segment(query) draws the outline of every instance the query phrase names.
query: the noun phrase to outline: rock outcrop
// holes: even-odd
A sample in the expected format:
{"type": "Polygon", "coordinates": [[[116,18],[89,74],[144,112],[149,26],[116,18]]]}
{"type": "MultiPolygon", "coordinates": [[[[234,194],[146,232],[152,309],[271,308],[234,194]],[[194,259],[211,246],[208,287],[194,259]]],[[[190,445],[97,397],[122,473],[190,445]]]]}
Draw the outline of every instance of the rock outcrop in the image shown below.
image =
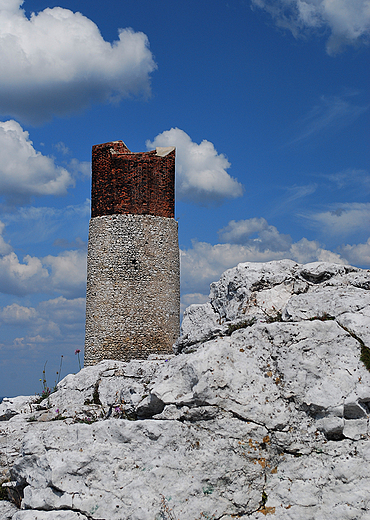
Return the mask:
{"type": "Polygon", "coordinates": [[[268,515],[279,520],[370,520],[370,349],[370,272],[349,266],[320,263],[300,265],[290,261],[264,263],[245,263],[225,272],[219,281],[211,285],[210,302],[203,305],[192,305],[185,311],[181,336],[175,346],[176,355],[129,362],[105,361],[67,377],[59,383],[57,391],[38,405],[33,398],[6,399],[0,407],[1,468],[10,481],[5,485],[21,510],[5,501],[0,502],[0,517],[13,520],[56,519],[136,520],[261,519],[268,515]]]}

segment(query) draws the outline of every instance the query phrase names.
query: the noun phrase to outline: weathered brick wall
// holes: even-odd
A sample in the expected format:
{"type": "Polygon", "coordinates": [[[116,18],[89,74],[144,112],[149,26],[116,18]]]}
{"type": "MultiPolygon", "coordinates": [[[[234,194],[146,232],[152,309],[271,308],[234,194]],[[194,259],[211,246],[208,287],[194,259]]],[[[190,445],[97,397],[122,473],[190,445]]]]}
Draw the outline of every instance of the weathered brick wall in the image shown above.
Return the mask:
{"type": "Polygon", "coordinates": [[[129,360],[135,358],[146,358],[153,353],[172,353],[172,346],[179,334],[180,290],[180,272],[177,223],[174,219],[175,149],[170,147],[143,153],[132,153],[121,140],[92,147],[92,217],[90,221],[87,268],[86,328],[85,345],[85,365],[95,364],[104,359],[129,360]]]}
{"type": "Polygon", "coordinates": [[[113,215],[91,218],[89,233],[86,317],[85,366],[94,364],[104,359],[128,360],[133,358],[144,359],[151,353],[172,353],[172,346],[179,334],[179,320],[180,294],[179,277],[180,273],[177,223],[174,219],[147,215],[113,215]]]}
{"type": "Polygon", "coordinates": [[[132,153],[122,141],[117,141],[93,146],[92,157],[92,217],[114,214],[147,214],[174,218],[175,163],[175,148],[164,155],[159,155],[158,150],[140,153],[132,153]]]}

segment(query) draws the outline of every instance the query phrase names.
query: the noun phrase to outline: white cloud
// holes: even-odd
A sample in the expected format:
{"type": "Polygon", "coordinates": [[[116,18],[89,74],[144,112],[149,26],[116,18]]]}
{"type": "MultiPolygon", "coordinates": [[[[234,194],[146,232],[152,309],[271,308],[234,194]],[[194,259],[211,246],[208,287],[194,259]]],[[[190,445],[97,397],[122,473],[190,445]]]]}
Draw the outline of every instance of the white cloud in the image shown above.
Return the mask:
{"type": "MultiPolygon", "coordinates": [[[[57,292],[68,298],[73,298],[81,296],[85,294],[86,282],[86,251],[80,250],[64,251],[57,256],[49,255],[43,258],[33,257],[27,254],[21,262],[15,252],[6,250],[4,255],[0,256],[0,292],[10,294],[21,296],[36,293],[48,293],[57,292]]],[[[4,227],[0,222],[0,230],[3,231],[4,227]]]]}
{"type": "Polygon", "coordinates": [[[335,174],[326,175],[325,177],[335,184],[338,189],[358,189],[361,194],[363,194],[370,191],[370,175],[367,170],[353,169],[347,169],[347,170],[339,172],[335,174]]]}
{"type": "Polygon", "coordinates": [[[288,187],[287,190],[288,195],[286,197],[284,201],[284,205],[288,203],[292,202],[310,195],[316,191],[318,187],[316,183],[312,183],[308,185],[305,185],[288,187]]]}
{"type": "Polygon", "coordinates": [[[181,296],[180,309],[180,316],[182,316],[184,311],[189,305],[194,304],[201,304],[205,303],[210,300],[209,299],[208,294],[194,293],[189,293],[181,296]]]}
{"type": "Polygon", "coordinates": [[[368,43],[370,31],[370,0],[251,0],[253,6],[266,10],[273,18],[278,26],[290,30],[295,37],[309,30],[324,30],[329,29],[331,33],[326,46],[328,54],[335,55],[346,45],[355,45],[362,42],[368,43]]]}
{"type": "Polygon", "coordinates": [[[26,323],[28,323],[36,318],[37,314],[36,310],[32,307],[25,307],[15,303],[7,306],[0,310],[0,321],[3,323],[15,325],[20,325],[26,323]]]}
{"type": "Polygon", "coordinates": [[[2,0],[0,6],[0,31],[2,36],[0,42],[0,112],[30,122],[41,122],[48,119],[53,115],[63,115],[86,106],[91,102],[117,99],[142,92],[147,96],[150,92],[149,74],[156,68],[151,52],[148,47],[148,40],[145,34],[128,29],[118,29],[118,39],[112,43],[105,41],[95,23],[78,12],[74,12],[60,7],[48,8],[27,18],[21,7],[23,0],[2,0]]]}
{"type": "Polygon", "coordinates": [[[300,215],[311,222],[313,225],[318,227],[322,233],[326,233],[331,235],[346,236],[360,231],[367,232],[370,228],[370,203],[345,203],[339,204],[331,205],[331,209],[319,213],[305,214],[300,215]]]}
{"type": "Polygon", "coordinates": [[[192,248],[180,251],[181,264],[182,290],[186,293],[199,292],[206,293],[211,282],[218,280],[220,276],[226,269],[231,268],[242,262],[263,262],[288,258],[301,263],[306,263],[316,261],[325,261],[337,263],[348,263],[339,254],[323,249],[318,241],[310,241],[304,238],[294,243],[289,235],[280,234],[274,226],[270,226],[264,218],[254,218],[249,220],[235,221],[230,221],[228,225],[218,232],[223,240],[230,240],[230,242],[213,245],[209,243],[193,241],[192,248]],[[254,239],[250,236],[254,234],[258,234],[254,239]]]}
{"type": "Polygon", "coordinates": [[[243,186],[235,179],[228,174],[226,170],[231,166],[224,154],[218,152],[210,141],[204,140],[199,144],[193,142],[188,134],[177,128],[173,128],[156,136],[153,142],[146,141],[147,148],[176,146],[176,190],[178,199],[187,200],[204,205],[208,203],[219,202],[226,198],[235,198],[243,195],[243,186]]]}
{"type": "Polygon", "coordinates": [[[29,138],[28,132],[23,130],[21,126],[14,120],[10,120],[5,122],[0,122],[0,149],[1,153],[0,176],[0,188],[1,194],[13,199],[25,201],[32,195],[62,195],[66,193],[68,187],[74,185],[74,181],[70,173],[64,168],[55,165],[54,159],[43,155],[34,149],[32,141],[29,138]]]}
{"type": "Polygon", "coordinates": [[[257,249],[264,250],[268,249],[271,251],[284,251],[288,250],[292,242],[292,238],[288,235],[280,234],[276,228],[276,227],[269,225],[267,221],[263,218],[252,218],[250,219],[237,221],[233,220],[229,222],[227,226],[218,231],[221,242],[229,242],[235,244],[240,244],[249,245],[257,249]],[[251,235],[255,234],[258,233],[258,238],[250,239],[251,235]]]}
{"type": "Polygon", "coordinates": [[[356,93],[350,93],[343,96],[322,96],[320,100],[300,123],[301,127],[296,138],[290,141],[290,144],[298,143],[317,136],[323,136],[329,130],[335,132],[351,124],[369,109],[369,105],[362,106],[354,104],[350,99],[356,96],[356,93]]]}
{"type": "Polygon", "coordinates": [[[5,225],[4,223],[0,221],[0,255],[3,255],[8,253],[11,252],[12,248],[10,245],[11,244],[6,243],[2,235],[4,231],[5,225]]]}
{"type": "Polygon", "coordinates": [[[9,212],[2,215],[3,222],[11,227],[11,232],[14,243],[21,244],[27,244],[32,236],[32,243],[35,244],[49,240],[55,241],[58,235],[57,246],[64,247],[68,244],[71,245],[66,247],[77,248],[86,247],[86,241],[84,247],[78,236],[87,238],[90,213],[90,201],[87,199],[84,203],[77,205],[70,205],[61,209],[50,207],[45,207],[24,206],[16,208],[9,212]]]}
{"type": "Polygon", "coordinates": [[[49,276],[48,271],[42,266],[42,262],[38,258],[27,255],[23,258],[23,263],[20,263],[17,255],[13,252],[12,252],[0,258],[0,291],[7,294],[22,295],[38,292],[45,286],[45,281],[49,276]]]}
{"type": "Polygon", "coordinates": [[[85,292],[86,284],[86,251],[82,250],[72,250],[70,251],[65,251],[56,256],[49,255],[43,258],[43,265],[50,268],[50,281],[52,289],[70,298],[74,297],[85,292]]]}
{"type": "Polygon", "coordinates": [[[359,244],[353,245],[345,245],[341,247],[341,252],[343,256],[347,259],[349,263],[360,266],[365,267],[370,267],[370,237],[366,243],[359,244]]]}
{"type": "Polygon", "coordinates": [[[67,344],[72,341],[80,346],[83,342],[83,336],[85,316],[85,298],[67,299],[61,296],[54,299],[43,301],[33,307],[24,306],[14,303],[0,309],[0,325],[10,327],[17,333],[22,327],[23,337],[12,338],[13,346],[17,347],[34,346],[40,344],[53,342],[56,340],[64,342],[67,344]]]}

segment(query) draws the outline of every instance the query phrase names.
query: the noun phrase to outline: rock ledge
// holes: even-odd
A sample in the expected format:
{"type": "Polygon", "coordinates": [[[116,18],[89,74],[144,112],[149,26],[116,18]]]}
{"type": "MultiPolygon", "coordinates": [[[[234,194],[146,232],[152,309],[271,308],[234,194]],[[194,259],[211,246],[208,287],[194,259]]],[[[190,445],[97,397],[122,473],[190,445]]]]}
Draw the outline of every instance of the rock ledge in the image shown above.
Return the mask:
{"type": "Polygon", "coordinates": [[[279,520],[355,519],[370,520],[370,426],[370,371],[364,366],[370,345],[370,272],[353,267],[324,263],[302,265],[287,260],[267,263],[245,263],[225,272],[219,281],[212,284],[209,303],[190,306],[185,312],[181,335],[174,348],[176,355],[129,362],[105,361],[62,379],[54,394],[37,406],[31,396],[5,400],[0,406],[0,463],[4,477],[11,481],[8,488],[21,509],[6,501],[0,501],[0,517],[8,520],[88,519],[105,520],[222,519],[261,519],[268,515],[279,520]]]}

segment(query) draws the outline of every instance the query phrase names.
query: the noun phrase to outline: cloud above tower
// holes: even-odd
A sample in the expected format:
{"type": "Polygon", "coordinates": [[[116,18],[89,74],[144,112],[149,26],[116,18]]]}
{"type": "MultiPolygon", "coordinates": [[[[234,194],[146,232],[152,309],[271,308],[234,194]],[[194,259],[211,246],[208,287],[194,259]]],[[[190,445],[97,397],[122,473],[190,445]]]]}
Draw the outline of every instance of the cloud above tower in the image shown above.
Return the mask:
{"type": "Polygon", "coordinates": [[[0,41],[0,114],[13,117],[28,123],[38,123],[48,120],[54,115],[62,116],[83,108],[94,102],[117,100],[132,95],[150,95],[150,73],[156,68],[146,34],[127,28],[118,30],[118,40],[111,43],[104,40],[96,24],[80,13],[58,7],[46,9],[27,18],[22,8],[23,0],[0,0],[0,29],[2,37],[0,41]]]}
{"type": "Polygon", "coordinates": [[[243,185],[227,173],[230,164],[225,155],[217,152],[212,142],[204,140],[199,144],[195,143],[187,133],[178,128],[172,128],[156,136],[154,140],[145,142],[149,150],[158,147],[176,146],[176,195],[179,200],[184,200],[202,205],[206,205],[214,203],[219,203],[228,198],[236,198],[243,195],[243,185]]]}
{"type": "Polygon", "coordinates": [[[74,186],[74,180],[69,172],[64,168],[56,165],[54,159],[44,155],[40,152],[35,150],[27,132],[14,119],[4,122],[0,122],[0,150],[1,154],[0,175],[0,189],[1,195],[12,201],[27,202],[31,196],[52,195],[65,195],[69,186],[74,186]]]}

